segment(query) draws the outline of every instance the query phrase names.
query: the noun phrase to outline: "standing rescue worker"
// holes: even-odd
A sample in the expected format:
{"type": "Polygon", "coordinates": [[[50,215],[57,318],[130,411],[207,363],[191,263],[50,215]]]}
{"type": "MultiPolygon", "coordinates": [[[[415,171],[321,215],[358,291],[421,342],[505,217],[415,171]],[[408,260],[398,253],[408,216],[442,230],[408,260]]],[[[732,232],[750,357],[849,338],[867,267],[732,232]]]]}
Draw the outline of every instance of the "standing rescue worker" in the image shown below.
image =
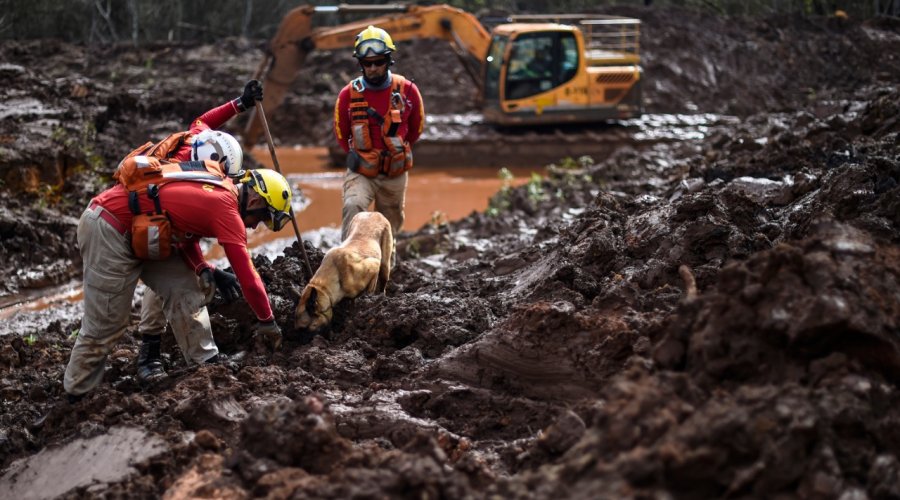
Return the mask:
{"type": "Polygon", "coordinates": [[[413,166],[412,146],[421,135],[425,120],[424,105],[418,89],[414,83],[388,69],[395,63],[391,55],[397,50],[387,31],[370,25],[356,36],[353,55],[357,59],[362,75],[352,81],[341,90],[335,106],[334,129],[338,143],[348,155],[347,170],[343,184],[342,239],[346,239],[351,219],[358,213],[367,210],[374,200],[376,210],[384,215],[390,223],[394,237],[398,234],[403,224],[408,172],[413,166]]]}
{"type": "MultiPolygon", "coordinates": [[[[290,218],[291,187],[283,176],[271,169],[248,170],[236,187],[227,176],[218,182],[194,181],[171,181],[159,187],[156,200],[144,194],[136,198],[141,213],[153,213],[157,201],[166,212],[173,228],[183,237],[178,252],[163,260],[140,260],[135,255],[129,235],[134,215],[129,205],[129,192],[121,182],[92,199],[80,220],[76,236],[83,259],[84,279],[84,314],[81,328],[65,371],[64,388],[71,402],[96,387],[102,379],[106,357],[123,334],[128,323],[136,283],[140,278],[162,301],[162,309],[175,330],[187,329],[175,335],[201,339],[212,339],[206,304],[210,296],[210,287],[219,285],[224,294],[234,289],[235,283],[219,282],[215,271],[203,258],[198,238],[216,238],[223,247],[246,299],[258,320],[253,333],[262,336],[276,349],[281,343],[281,331],[275,321],[266,291],[247,250],[246,228],[253,228],[263,221],[271,230],[278,231],[290,218]]],[[[228,111],[219,107],[203,115],[200,120],[207,124],[215,124],[217,115],[230,117],[240,109],[228,111]]],[[[240,170],[238,156],[220,160],[227,171],[240,170]]],[[[142,346],[142,358],[159,360],[158,339],[155,350],[142,346]]],[[[189,137],[188,154],[194,149],[194,137],[189,137]]],[[[237,106],[232,102],[223,106],[237,106]]],[[[242,95],[242,106],[247,107],[242,95]]]]}
{"type": "MultiPolygon", "coordinates": [[[[245,86],[241,96],[208,111],[191,122],[188,131],[173,134],[160,143],[152,156],[174,162],[204,160],[219,161],[225,168],[227,175],[233,179],[239,178],[244,172],[242,168],[243,155],[239,142],[229,134],[215,130],[239,113],[253,108],[255,102],[263,100],[263,88],[259,81],[251,80],[245,86]]],[[[138,329],[142,342],[137,362],[137,379],[143,384],[150,384],[165,379],[166,375],[160,355],[161,336],[168,322],[163,300],[150,288],[146,288],[142,299],[140,323],[138,329]]],[[[186,361],[200,364],[218,362],[224,355],[220,357],[209,323],[205,305],[199,316],[176,314],[172,319],[172,331],[186,361]]],[[[233,300],[240,296],[240,288],[234,275],[204,263],[208,271],[201,270],[202,285],[210,301],[217,287],[226,300],[233,300]]],[[[193,269],[197,263],[188,263],[193,269]]]]}

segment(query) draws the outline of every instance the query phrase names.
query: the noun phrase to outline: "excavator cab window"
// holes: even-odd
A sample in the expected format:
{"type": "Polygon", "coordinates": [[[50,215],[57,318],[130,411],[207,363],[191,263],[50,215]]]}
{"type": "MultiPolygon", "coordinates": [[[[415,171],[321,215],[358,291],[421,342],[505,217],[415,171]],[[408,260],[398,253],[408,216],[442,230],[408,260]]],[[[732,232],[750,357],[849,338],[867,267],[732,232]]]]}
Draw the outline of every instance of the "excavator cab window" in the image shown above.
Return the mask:
{"type": "Polygon", "coordinates": [[[505,99],[521,99],[551,90],[574,77],[578,66],[578,57],[576,41],[573,34],[568,32],[546,32],[524,33],[513,40],[508,63],[505,93],[505,99]]]}
{"type": "Polygon", "coordinates": [[[504,36],[495,35],[492,39],[486,60],[484,82],[484,93],[486,101],[498,102],[500,97],[500,77],[503,64],[503,58],[508,42],[508,38],[504,36]]]}
{"type": "Polygon", "coordinates": [[[579,58],[579,54],[576,41],[574,36],[564,36],[560,38],[562,50],[562,62],[561,83],[565,83],[575,77],[578,69],[579,58]]]}

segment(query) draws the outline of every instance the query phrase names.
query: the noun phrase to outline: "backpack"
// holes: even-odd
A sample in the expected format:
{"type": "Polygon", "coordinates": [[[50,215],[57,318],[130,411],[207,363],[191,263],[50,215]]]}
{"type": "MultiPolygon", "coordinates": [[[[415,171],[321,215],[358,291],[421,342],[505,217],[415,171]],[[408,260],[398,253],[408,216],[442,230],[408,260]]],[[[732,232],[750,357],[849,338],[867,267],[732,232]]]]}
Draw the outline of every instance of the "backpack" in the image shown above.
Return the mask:
{"type": "Polygon", "coordinates": [[[172,225],[166,211],[162,209],[159,197],[160,188],[171,182],[200,182],[225,187],[237,196],[237,189],[227,178],[226,174],[219,163],[211,160],[182,162],[176,163],[149,156],[134,153],[150,150],[145,145],[135,150],[120,163],[113,177],[128,190],[128,205],[134,215],[131,230],[131,246],[136,257],[143,260],[165,260],[172,255],[172,245],[180,239],[176,230],[172,225]],[[140,195],[146,195],[153,201],[155,211],[141,213],[139,199],[140,195]]]}
{"type": "Polygon", "coordinates": [[[157,158],[168,159],[170,155],[174,154],[185,142],[192,138],[191,132],[184,131],[171,134],[158,143],[148,142],[129,153],[125,158],[137,156],[152,156],[157,158]]]}

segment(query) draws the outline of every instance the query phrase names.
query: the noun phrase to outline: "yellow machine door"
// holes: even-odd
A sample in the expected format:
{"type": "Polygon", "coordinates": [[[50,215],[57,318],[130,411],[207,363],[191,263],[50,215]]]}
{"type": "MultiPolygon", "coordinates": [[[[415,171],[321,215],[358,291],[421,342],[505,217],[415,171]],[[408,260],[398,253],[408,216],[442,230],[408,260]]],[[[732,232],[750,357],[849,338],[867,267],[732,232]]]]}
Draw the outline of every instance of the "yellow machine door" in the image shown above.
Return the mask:
{"type": "MultiPolygon", "coordinates": [[[[588,99],[583,71],[579,71],[581,52],[574,34],[571,30],[544,30],[522,33],[503,44],[503,64],[495,68],[493,86],[486,87],[486,97],[492,93],[497,99],[493,112],[488,118],[493,122],[507,125],[549,123],[564,123],[579,120],[574,115],[584,108],[588,99]]],[[[495,44],[494,48],[499,49],[501,44],[495,44]]]]}

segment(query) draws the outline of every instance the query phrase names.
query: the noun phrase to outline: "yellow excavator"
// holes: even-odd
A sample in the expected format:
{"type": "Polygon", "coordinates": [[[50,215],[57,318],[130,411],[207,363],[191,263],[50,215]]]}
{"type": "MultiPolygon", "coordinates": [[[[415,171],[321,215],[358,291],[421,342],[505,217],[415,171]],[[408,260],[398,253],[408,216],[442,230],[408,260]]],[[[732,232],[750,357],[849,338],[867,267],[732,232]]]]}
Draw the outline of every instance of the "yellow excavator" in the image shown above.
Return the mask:
{"type": "MultiPolygon", "coordinates": [[[[255,78],[264,79],[263,110],[268,117],[280,105],[310,51],[352,48],[356,34],[370,25],[385,29],[395,42],[421,38],[436,38],[448,41],[461,60],[478,89],[484,121],[501,126],[582,123],[639,117],[642,113],[640,50],[640,20],[624,17],[574,14],[511,16],[488,32],[476,16],[448,5],[419,6],[410,5],[301,6],[290,11],[282,21],[255,78]],[[333,26],[312,27],[314,14],[323,13],[378,13],[375,17],[333,26]]],[[[254,109],[244,133],[245,146],[254,146],[264,127],[254,109]]]]}

